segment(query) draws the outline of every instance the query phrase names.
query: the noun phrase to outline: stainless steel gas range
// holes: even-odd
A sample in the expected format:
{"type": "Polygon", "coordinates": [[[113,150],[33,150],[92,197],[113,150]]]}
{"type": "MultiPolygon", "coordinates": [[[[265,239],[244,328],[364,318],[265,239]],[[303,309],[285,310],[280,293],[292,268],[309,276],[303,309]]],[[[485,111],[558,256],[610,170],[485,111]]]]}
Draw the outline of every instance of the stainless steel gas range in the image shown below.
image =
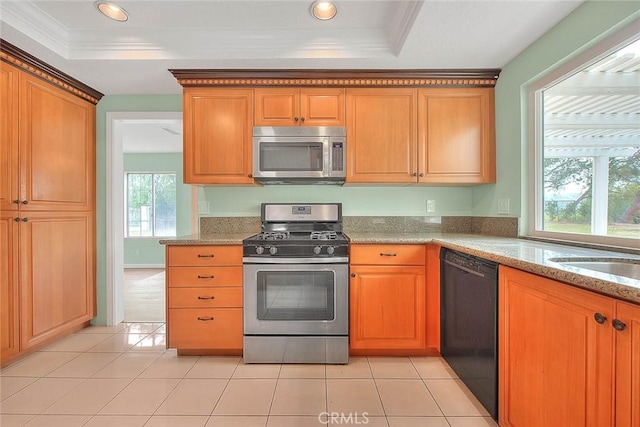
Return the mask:
{"type": "Polygon", "coordinates": [[[268,204],[261,205],[262,232],[243,241],[244,331],[244,362],[249,363],[328,363],[343,364],[348,363],[348,306],[348,242],[342,231],[342,208],[340,203],[268,204]]]}

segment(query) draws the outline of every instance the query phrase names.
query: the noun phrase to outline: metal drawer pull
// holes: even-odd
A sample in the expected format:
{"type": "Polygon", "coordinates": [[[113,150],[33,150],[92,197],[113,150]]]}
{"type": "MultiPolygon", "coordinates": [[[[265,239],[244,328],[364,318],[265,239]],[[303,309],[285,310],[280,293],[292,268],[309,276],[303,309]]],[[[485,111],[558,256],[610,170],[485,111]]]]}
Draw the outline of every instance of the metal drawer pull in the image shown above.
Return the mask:
{"type": "Polygon", "coordinates": [[[203,296],[198,296],[198,299],[201,300],[211,300],[215,299],[215,296],[211,296],[207,297],[203,296]]]}
{"type": "Polygon", "coordinates": [[[617,330],[618,331],[624,331],[626,328],[626,324],[618,319],[614,319],[612,322],[613,328],[617,330]]]}
{"type": "Polygon", "coordinates": [[[380,256],[385,256],[394,257],[398,255],[395,253],[380,253],[380,256]]]}
{"type": "Polygon", "coordinates": [[[597,311],[594,315],[594,317],[597,323],[602,324],[606,323],[607,317],[602,314],[598,312],[597,311]]]}
{"type": "Polygon", "coordinates": [[[216,256],[213,254],[198,254],[198,258],[213,258],[216,256]]]}
{"type": "Polygon", "coordinates": [[[214,275],[206,276],[198,275],[197,278],[200,279],[214,279],[215,277],[214,275]]]}
{"type": "Polygon", "coordinates": [[[202,321],[213,321],[214,319],[214,317],[198,317],[197,320],[202,321]]]}

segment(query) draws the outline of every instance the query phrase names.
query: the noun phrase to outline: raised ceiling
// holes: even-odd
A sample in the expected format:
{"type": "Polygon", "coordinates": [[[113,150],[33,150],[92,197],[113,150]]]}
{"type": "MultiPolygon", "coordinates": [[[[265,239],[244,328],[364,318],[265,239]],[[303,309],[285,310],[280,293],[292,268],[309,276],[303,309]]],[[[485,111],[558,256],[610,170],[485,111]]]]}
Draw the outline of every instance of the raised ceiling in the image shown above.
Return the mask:
{"type": "Polygon", "coordinates": [[[167,1],[130,0],[116,2],[130,13],[129,21],[122,23],[109,20],[97,12],[93,0],[49,1],[1,0],[0,5],[0,37],[107,95],[124,94],[177,94],[182,90],[167,69],[472,69],[501,68],[578,6],[583,0],[544,1],[530,0],[491,1],[487,0],[369,0],[337,0],[339,12],[335,19],[325,22],[314,20],[309,11],[312,1],[249,0],[167,1]]]}

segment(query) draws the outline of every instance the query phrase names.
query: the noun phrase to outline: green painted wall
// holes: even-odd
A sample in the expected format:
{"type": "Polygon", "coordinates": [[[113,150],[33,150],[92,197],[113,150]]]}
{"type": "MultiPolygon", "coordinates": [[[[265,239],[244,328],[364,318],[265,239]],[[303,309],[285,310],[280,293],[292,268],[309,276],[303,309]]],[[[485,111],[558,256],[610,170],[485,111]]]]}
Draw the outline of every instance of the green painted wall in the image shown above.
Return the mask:
{"type": "MultiPolygon", "coordinates": [[[[176,199],[177,236],[191,234],[191,186],[183,184],[183,166],[181,153],[147,153],[143,154],[124,154],[124,172],[150,172],[177,173],[176,199]]],[[[124,266],[146,265],[165,265],[165,247],[158,243],[159,238],[124,238],[124,266]]]]}
{"type": "Polygon", "coordinates": [[[510,198],[511,215],[521,216],[521,232],[526,231],[528,187],[529,183],[528,168],[528,126],[527,119],[528,87],[534,82],[594,45],[633,20],[640,18],[640,1],[587,1],[577,8],[569,15],[510,62],[503,68],[496,86],[496,132],[497,154],[497,181],[496,185],[476,187],[473,191],[473,215],[495,215],[497,211],[497,198],[510,198]]]}

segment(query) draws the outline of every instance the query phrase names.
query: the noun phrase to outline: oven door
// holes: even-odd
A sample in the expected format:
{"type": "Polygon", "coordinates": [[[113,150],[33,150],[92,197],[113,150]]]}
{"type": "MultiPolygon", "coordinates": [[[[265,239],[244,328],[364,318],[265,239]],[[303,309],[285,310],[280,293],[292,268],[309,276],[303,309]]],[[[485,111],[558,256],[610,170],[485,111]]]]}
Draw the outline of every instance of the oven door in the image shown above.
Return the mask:
{"type": "Polygon", "coordinates": [[[244,264],[243,278],[244,296],[244,335],[316,335],[320,336],[337,335],[348,335],[348,264],[244,264]]]}

